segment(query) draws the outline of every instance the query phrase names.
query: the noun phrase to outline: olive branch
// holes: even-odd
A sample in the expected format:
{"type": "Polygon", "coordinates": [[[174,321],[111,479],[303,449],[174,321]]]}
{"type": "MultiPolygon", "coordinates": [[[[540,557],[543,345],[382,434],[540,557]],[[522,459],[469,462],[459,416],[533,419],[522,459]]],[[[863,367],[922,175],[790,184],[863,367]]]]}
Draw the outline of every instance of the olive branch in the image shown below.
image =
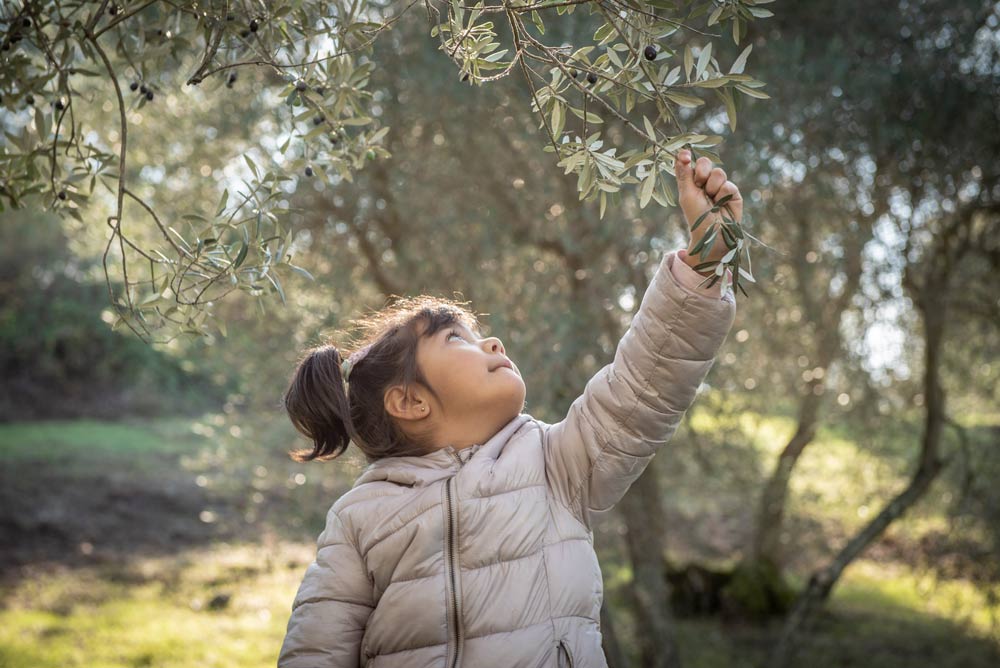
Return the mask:
{"type": "MultiPolygon", "coordinates": [[[[161,327],[176,334],[211,336],[210,324],[225,337],[225,325],[210,318],[213,303],[237,289],[257,298],[274,294],[285,300],[281,279],[291,271],[312,279],[308,271],[291,263],[295,234],[281,184],[295,178],[316,178],[331,186],[348,181],[371,160],[392,157],[382,142],[391,128],[379,125],[369,110],[373,95],[366,87],[377,64],[369,58],[373,42],[418,1],[389,2],[285,0],[251,5],[224,0],[143,0],[124,5],[107,0],[16,0],[0,5],[0,104],[13,120],[0,141],[0,206],[22,207],[29,198],[43,198],[51,210],[80,222],[99,184],[113,196],[113,210],[106,220],[108,236],[103,258],[105,279],[117,326],[124,323],[143,340],[161,327]],[[281,165],[260,166],[248,153],[241,156],[246,176],[238,187],[224,189],[214,210],[158,211],[132,183],[138,173],[129,128],[131,113],[161,103],[170,61],[193,70],[176,78],[177,85],[234,87],[239,69],[260,69],[266,87],[280,91],[279,130],[290,136],[279,148],[285,159],[281,165]],[[85,127],[79,107],[110,100],[116,137],[92,139],[99,127],[85,127]],[[112,286],[112,249],[122,275],[120,294],[112,286]],[[125,202],[138,204],[137,213],[126,215],[125,202]]],[[[744,72],[752,46],[745,47],[723,73],[713,27],[729,23],[733,42],[739,46],[749,23],[772,14],[761,6],[773,0],[694,0],[680,5],[664,0],[499,0],[495,3],[422,0],[443,53],[459,67],[459,80],[475,87],[520,71],[547,141],[541,150],[556,154],[556,166],[576,175],[580,200],[597,201],[602,219],[609,203],[621,207],[623,186],[635,185],[640,210],[653,201],[664,207],[677,206],[668,178],[670,162],[684,145],[722,162],[713,151],[723,137],[684,129],[692,114],[706,106],[698,92],[711,93],[725,109],[731,132],[736,130],[738,95],[767,100],[762,83],[744,72]],[[546,44],[544,18],[567,16],[582,9],[601,20],[590,44],[546,44]],[[605,147],[604,118],[613,118],[641,140],[636,148],[605,147]],[[492,17],[505,18],[514,43],[502,49],[492,17]]],[[[712,221],[700,252],[720,233],[730,250],[719,263],[732,268],[737,289],[741,278],[751,281],[748,235],[723,202],[707,213],[726,211],[721,222],[712,221]]]]}

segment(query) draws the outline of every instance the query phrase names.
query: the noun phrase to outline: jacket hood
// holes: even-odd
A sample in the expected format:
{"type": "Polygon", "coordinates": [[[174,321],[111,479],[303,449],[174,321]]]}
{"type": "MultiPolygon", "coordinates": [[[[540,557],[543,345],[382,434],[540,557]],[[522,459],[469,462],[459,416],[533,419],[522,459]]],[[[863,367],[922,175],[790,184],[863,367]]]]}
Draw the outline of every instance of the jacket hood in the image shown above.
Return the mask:
{"type": "Polygon", "coordinates": [[[424,486],[451,476],[463,465],[473,458],[486,457],[494,460],[499,456],[507,442],[527,421],[534,419],[529,415],[521,412],[484,443],[457,450],[451,444],[426,455],[420,456],[387,457],[374,462],[367,467],[353,484],[352,488],[370,482],[387,481],[410,486],[424,486]]]}

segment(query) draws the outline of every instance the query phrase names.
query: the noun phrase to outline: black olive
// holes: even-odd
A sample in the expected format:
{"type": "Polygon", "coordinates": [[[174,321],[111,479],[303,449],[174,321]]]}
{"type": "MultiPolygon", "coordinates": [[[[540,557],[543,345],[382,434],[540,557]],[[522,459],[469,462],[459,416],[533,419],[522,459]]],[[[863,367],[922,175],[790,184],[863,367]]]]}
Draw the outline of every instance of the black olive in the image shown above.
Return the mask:
{"type": "Polygon", "coordinates": [[[312,177],[313,175],[313,170],[311,166],[307,166],[304,172],[306,177],[312,177]]]}
{"type": "Polygon", "coordinates": [[[148,90],[145,95],[145,96],[148,101],[152,101],[154,97],[154,94],[152,90],[148,90]]]}
{"type": "Polygon", "coordinates": [[[464,73],[461,79],[463,82],[468,80],[469,78],[469,73],[467,72],[465,73],[464,73]]]}
{"type": "Polygon", "coordinates": [[[588,72],[587,79],[587,80],[590,84],[594,84],[596,83],[598,79],[597,75],[593,72],[588,72]]]}
{"type": "Polygon", "coordinates": [[[27,105],[32,106],[30,105],[34,105],[34,100],[33,96],[29,94],[29,95],[26,96],[25,100],[27,105]]]}
{"type": "Polygon", "coordinates": [[[242,38],[246,38],[249,37],[250,33],[250,31],[248,30],[242,30],[240,34],[242,38]]]}
{"type": "Polygon", "coordinates": [[[570,71],[572,78],[577,79],[579,74],[578,70],[574,69],[570,71]]]}
{"type": "Polygon", "coordinates": [[[300,79],[296,83],[296,90],[300,92],[302,92],[306,91],[308,87],[305,81],[300,79]]]}
{"type": "Polygon", "coordinates": [[[652,45],[647,45],[644,50],[644,55],[646,59],[651,61],[655,59],[657,55],[657,51],[656,47],[652,45]]]}
{"type": "Polygon", "coordinates": [[[257,19],[252,19],[250,22],[249,26],[249,30],[252,32],[257,32],[259,25],[257,19]]]}
{"type": "Polygon", "coordinates": [[[322,124],[323,123],[325,119],[323,116],[319,115],[314,117],[313,121],[314,125],[318,126],[322,124]]]}
{"type": "Polygon", "coordinates": [[[145,94],[148,92],[148,89],[146,85],[144,84],[142,84],[139,90],[140,90],[140,93],[145,94]]]}
{"type": "Polygon", "coordinates": [[[67,198],[67,194],[65,190],[61,190],[58,194],[58,198],[61,200],[66,200],[67,198]]]}
{"type": "Polygon", "coordinates": [[[32,23],[30,18],[24,17],[22,23],[23,27],[27,28],[31,27],[32,23]]]}
{"type": "Polygon", "coordinates": [[[66,107],[61,99],[57,99],[54,103],[55,109],[61,111],[66,107]]]}
{"type": "Polygon", "coordinates": [[[109,14],[113,16],[118,14],[121,10],[121,7],[117,5],[112,5],[110,9],[109,10],[109,14]]]}
{"type": "Polygon", "coordinates": [[[132,91],[136,91],[139,87],[139,83],[137,81],[133,81],[129,86],[132,91]]]}

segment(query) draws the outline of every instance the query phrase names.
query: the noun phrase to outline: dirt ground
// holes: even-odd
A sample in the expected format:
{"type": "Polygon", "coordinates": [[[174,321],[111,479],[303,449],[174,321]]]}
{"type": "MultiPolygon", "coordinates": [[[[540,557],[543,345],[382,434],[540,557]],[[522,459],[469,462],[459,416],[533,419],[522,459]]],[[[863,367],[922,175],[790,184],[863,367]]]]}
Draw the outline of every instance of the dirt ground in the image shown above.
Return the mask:
{"type": "Polygon", "coordinates": [[[6,462],[0,468],[0,583],[43,572],[47,567],[123,563],[138,556],[169,555],[206,542],[239,538],[241,524],[235,520],[238,510],[233,501],[196,485],[191,476],[183,476],[176,469],[176,457],[157,453],[156,458],[162,461],[162,474],[155,478],[140,476],[114,462],[90,462],[89,472],[82,473],[72,467],[56,467],[31,460],[6,462]],[[212,521],[204,521],[202,512],[211,507],[212,521]]]}

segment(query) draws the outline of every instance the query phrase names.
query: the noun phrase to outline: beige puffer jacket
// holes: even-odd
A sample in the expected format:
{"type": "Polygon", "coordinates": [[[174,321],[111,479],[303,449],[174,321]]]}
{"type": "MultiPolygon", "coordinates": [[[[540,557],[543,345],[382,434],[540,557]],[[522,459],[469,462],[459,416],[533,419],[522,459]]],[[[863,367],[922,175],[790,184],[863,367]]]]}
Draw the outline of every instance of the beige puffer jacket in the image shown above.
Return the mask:
{"type": "Polygon", "coordinates": [[[549,425],[521,413],[485,443],[456,451],[451,445],[427,456],[387,458],[371,464],[329,511],[315,561],[309,565],[294,600],[278,662],[279,668],[454,668],[606,668],[599,622],[604,587],[590,527],[590,513],[607,511],[617,503],[662,445],[669,441],[710,368],[733,323],[736,305],[729,291],[723,299],[683,288],[668,268],[677,253],[665,255],[611,363],[596,373],[560,423],[549,425]]]}

